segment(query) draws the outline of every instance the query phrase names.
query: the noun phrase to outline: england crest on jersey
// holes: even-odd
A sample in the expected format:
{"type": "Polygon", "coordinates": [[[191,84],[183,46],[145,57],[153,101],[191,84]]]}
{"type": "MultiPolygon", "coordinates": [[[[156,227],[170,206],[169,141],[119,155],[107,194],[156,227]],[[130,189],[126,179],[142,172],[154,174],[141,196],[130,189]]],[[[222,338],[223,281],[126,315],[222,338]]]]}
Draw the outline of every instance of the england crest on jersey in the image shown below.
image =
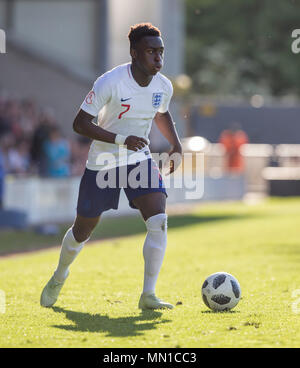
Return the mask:
{"type": "Polygon", "coordinates": [[[159,108],[161,104],[162,100],[163,94],[162,92],[158,93],[153,93],[152,102],[153,107],[155,108],[159,108]]]}

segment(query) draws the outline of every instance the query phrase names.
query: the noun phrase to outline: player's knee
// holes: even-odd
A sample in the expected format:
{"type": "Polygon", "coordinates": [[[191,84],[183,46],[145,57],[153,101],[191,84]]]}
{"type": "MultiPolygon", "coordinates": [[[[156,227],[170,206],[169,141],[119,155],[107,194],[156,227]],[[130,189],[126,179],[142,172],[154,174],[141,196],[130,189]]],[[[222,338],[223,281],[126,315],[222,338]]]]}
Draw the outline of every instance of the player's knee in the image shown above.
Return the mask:
{"type": "MultiPolygon", "coordinates": [[[[146,226],[148,231],[143,251],[145,262],[148,254],[152,259],[154,258],[160,259],[161,256],[161,252],[165,252],[167,245],[167,215],[164,213],[160,213],[150,217],[146,221],[146,226]]],[[[151,275],[155,275],[160,270],[156,267],[160,267],[158,262],[151,262],[147,268],[147,272],[151,275]]]]}
{"type": "Polygon", "coordinates": [[[146,226],[148,231],[159,232],[161,232],[166,233],[167,229],[167,221],[168,217],[166,213],[159,213],[159,214],[149,217],[146,221],[146,226]]]}
{"type": "Polygon", "coordinates": [[[87,241],[89,238],[91,234],[93,229],[85,229],[77,226],[75,227],[74,225],[73,230],[73,234],[75,239],[78,243],[82,243],[87,241]]]}
{"type": "Polygon", "coordinates": [[[74,223],[72,227],[75,240],[79,243],[86,242],[89,238],[92,232],[96,226],[99,221],[100,217],[101,216],[94,218],[86,218],[79,215],[77,215],[77,216],[74,223]]]}
{"type": "Polygon", "coordinates": [[[88,240],[91,235],[92,232],[96,226],[99,220],[99,218],[95,219],[88,219],[77,216],[72,228],[73,230],[73,234],[76,241],[80,243],[85,242],[88,240]]]}

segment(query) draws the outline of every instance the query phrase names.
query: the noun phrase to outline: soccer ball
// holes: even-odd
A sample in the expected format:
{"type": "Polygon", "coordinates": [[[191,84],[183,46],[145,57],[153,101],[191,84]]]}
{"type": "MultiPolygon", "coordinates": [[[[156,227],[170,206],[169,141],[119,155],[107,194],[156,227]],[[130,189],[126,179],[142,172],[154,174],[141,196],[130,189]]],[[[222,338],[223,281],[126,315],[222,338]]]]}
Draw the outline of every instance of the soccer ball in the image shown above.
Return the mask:
{"type": "Polygon", "coordinates": [[[229,310],[235,307],[238,303],[240,299],[241,295],[241,290],[238,280],[228,273],[224,272],[218,272],[211,275],[207,278],[203,284],[202,289],[202,296],[203,300],[207,307],[215,311],[224,311],[229,310]]]}

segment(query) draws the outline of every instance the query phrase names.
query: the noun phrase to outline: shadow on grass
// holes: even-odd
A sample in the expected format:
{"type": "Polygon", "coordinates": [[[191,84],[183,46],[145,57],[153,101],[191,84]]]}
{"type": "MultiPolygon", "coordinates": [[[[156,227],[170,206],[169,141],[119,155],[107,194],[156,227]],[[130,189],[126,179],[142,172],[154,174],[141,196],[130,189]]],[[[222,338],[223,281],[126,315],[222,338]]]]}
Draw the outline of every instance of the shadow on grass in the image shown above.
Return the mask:
{"type": "MultiPolygon", "coordinates": [[[[137,235],[146,232],[145,224],[141,217],[124,217],[122,218],[102,218],[93,233],[92,239],[98,240],[102,239],[115,237],[137,235]]],[[[233,214],[227,215],[216,215],[206,216],[195,214],[182,214],[178,215],[170,215],[168,218],[168,225],[169,229],[180,228],[188,226],[205,224],[209,223],[236,220],[243,220],[252,216],[250,215],[233,214]]]]}
{"type": "Polygon", "coordinates": [[[67,319],[74,323],[71,325],[53,325],[53,327],[70,331],[84,332],[105,333],[107,337],[118,337],[141,336],[144,331],[155,329],[158,324],[171,322],[171,320],[164,318],[159,318],[162,316],[162,312],[152,311],[143,311],[139,316],[112,318],[106,315],[94,314],[72,311],[57,307],[52,307],[53,311],[59,313],[65,313],[67,319]]]}
{"type": "MultiPolygon", "coordinates": [[[[7,231],[1,232],[0,252],[0,256],[3,256],[15,253],[20,253],[48,248],[61,244],[62,239],[66,231],[70,228],[71,224],[65,224],[59,226],[59,233],[53,236],[37,234],[34,230],[18,231],[7,231]]],[[[124,216],[120,217],[104,217],[95,228],[90,240],[102,240],[135,235],[146,234],[146,229],[145,224],[141,216],[124,216]]],[[[168,224],[169,229],[182,228],[188,226],[198,225],[210,223],[228,221],[232,220],[237,221],[247,219],[255,215],[246,215],[237,213],[235,214],[214,215],[206,216],[199,214],[191,214],[169,215],[168,224]]]]}

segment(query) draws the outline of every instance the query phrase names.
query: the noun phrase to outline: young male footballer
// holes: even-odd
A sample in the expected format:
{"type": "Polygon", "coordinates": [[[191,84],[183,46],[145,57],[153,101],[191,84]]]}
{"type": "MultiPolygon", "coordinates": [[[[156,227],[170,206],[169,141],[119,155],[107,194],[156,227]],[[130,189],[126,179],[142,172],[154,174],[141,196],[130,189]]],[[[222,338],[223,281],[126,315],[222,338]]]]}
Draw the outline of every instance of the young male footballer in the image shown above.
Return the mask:
{"type": "MultiPolygon", "coordinates": [[[[167,216],[165,209],[167,194],[158,167],[150,154],[148,136],[154,119],[160,131],[172,146],[169,155],[175,153],[182,154],[181,144],[168,109],[173,90],[171,82],[160,73],[163,63],[164,46],[160,31],[150,23],[142,23],[131,27],[129,34],[131,63],[123,64],[100,76],[96,81],[82,104],[73,124],[74,131],[93,140],[89,153],[85,171],[80,184],[77,208],[77,215],[73,225],[66,233],[63,239],[58,265],[53,275],[42,291],[40,302],[43,307],[50,307],[54,305],[69,274],[69,267],[86,243],[104,211],[118,208],[120,191],[123,187],[131,207],[139,210],[145,222],[147,233],[143,248],[144,264],[144,283],[138,306],[141,310],[150,309],[172,309],[173,305],[159,299],[155,294],[155,287],[162,264],[167,244],[167,216]],[[147,181],[148,185],[137,187],[130,186],[130,181],[121,186],[120,179],[125,172],[128,181],[129,174],[138,168],[141,176],[156,178],[158,185],[153,185],[147,181]],[[105,171],[110,174],[113,170],[117,179],[117,186],[101,187],[98,180],[105,171]],[[92,121],[96,116],[98,121],[96,126],[92,121]]],[[[180,163],[170,160],[170,173],[174,172],[180,163]]]]}

